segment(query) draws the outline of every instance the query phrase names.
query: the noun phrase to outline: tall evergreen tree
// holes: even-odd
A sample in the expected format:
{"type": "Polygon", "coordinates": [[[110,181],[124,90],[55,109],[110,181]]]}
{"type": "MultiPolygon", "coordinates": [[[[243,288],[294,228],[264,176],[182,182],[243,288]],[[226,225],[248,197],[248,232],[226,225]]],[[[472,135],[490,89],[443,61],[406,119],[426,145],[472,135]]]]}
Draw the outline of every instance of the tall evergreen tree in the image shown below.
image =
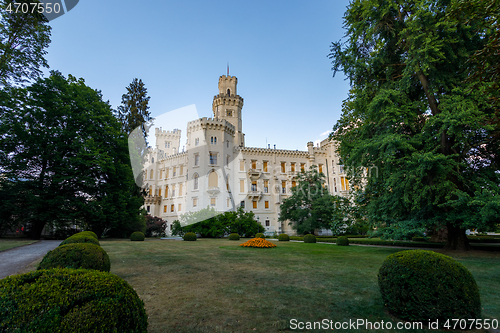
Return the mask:
{"type": "Polygon", "coordinates": [[[147,93],[147,89],[141,79],[134,78],[131,84],[127,88],[127,93],[122,95],[122,103],[118,108],[118,117],[122,124],[123,130],[127,135],[131,134],[134,129],[141,126],[144,137],[146,138],[148,129],[144,124],[152,119],[148,106],[150,98],[147,93]]]}
{"type": "Polygon", "coordinates": [[[133,231],[142,229],[145,225],[139,213],[143,200],[133,179],[128,155],[127,138],[120,130],[120,124],[113,116],[110,104],[103,102],[101,93],[85,85],[83,79],[78,80],[70,75],[68,80],[58,72],[51,72],[51,77],[44,79],[38,79],[32,86],[25,88],[8,87],[1,92],[11,98],[0,109],[0,163],[2,176],[0,186],[0,197],[9,201],[1,204],[13,208],[10,214],[0,214],[1,224],[13,221],[24,224],[35,239],[39,238],[44,227],[62,228],[73,225],[88,227],[100,235],[106,230],[115,231],[115,235],[127,236],[133,231]]]}
{"type": "Polygon", "coordinates": [[[339,141],[339,153],[349,167],[352,184],[363,185],[366,214],[375,225],[446,228],[448,240],[446,248],[464,250],[470,248],[464,231],[469,228],[487,229],[500,218],[500,182],[498,148],[500,144],[500,129],[490,82],[482,80],[473,61],[495,33],[491,21],[470,17],[466,20],[452,8],[461,1],[447,0],[414,0],[408,1],[354,0],[348,7],[344,20],[347,31],[346,39],[332,44],[331,56],[334,71],[342,70],[352,83],[350,93],[343,106],[343,113],[330,138],[339,141]],[[363,173],[353,171],[366,166],[376,166],[379,171],[378,177],[364,178],[363,173]]]}
{"type": "Polygon", "coordinates": [[[34,5],[40,2],[36,0],[0,0],[0,85],[17,84],[21,84],[33,79],[35,79],[41,75],[41,67],[49,67],[44,57],[47,53],[46,49],[50,41],[50,33],[51,29],[45,16],[36,10],[31,11],[34,5]],[[13,3],[28,4],[30,9],[26,14],[21,11],[15,12],[17,6],[13,3]]]}

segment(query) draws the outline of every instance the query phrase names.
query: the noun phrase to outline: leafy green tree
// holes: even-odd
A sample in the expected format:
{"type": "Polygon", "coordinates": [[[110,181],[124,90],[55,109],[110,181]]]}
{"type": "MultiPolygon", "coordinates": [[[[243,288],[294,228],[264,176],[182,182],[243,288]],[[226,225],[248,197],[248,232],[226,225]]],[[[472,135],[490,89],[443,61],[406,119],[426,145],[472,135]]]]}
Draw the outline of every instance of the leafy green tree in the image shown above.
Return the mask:
{"type": "Polygon", "coordinates": [[[432,228],[447,228],[447,248],[463,250],[470,248],[464,231],[469,228],[486,229],[500,217],[499,162],[500,129],[490,83],[474,75],[481,72],[472,60],[497,32],[489,22],[472,17],[467,21],[453,10],[450,1],[413,0],[409,1],[353,0],[345,13],[346,39],[332,44],[330,56],[334,72],[342,70],[350,81],[352,89],[343,105],[343,113],[330,138],[339,142],[339,152],[348,168],[351,183],[362,187],[367,217],[376,225],[394,226],[401,225],[406,229],[432,228]],[[354,171],[361,167],[376,167],[379,171],[377,177],[354,171]]]}
{"type": "Polygon", "coordinates": [[[147,89],[141,79],[134,78],[130,85],[126,87],[127,93],[122,95],[122,102],[118,109],[118,117],[122,125],[123,130],[127,135],[131,134],[133,130],[139,127],[142,129],[143,135],[146,139],[148,129],[145,123],[152,119],[149,109],[149,102],[150,98],[147,93],[147,89]]]}
{"type": "Polygon", "coordinates": [[[228,212],[218,217],[222,219],[225,215],[233,221],[229,228],[229,233],[237,233],[243,237],[252,237],[258,233],[262,233],[266,230],[259,222],[255,220],[255,214],[252,212],[245,212],[242,207],[239,207],[236,212],[228,212]]]}
{"type": "Polygon", "coordinates": [[[344,224],[343,219],[334,220],[335,209],[334,198],[325,187],[325,175],[318,172],[317,167],[313,165],[309,170],[300,172],[297,177],[297,185],[291,189],[292,194],[289,198],[284,199],[280,207],[281,212],[278,220],[283,222],[287,221],[296,229],[298,234],[303,234],[314,233],[315,230],[325,228],[329,229],[334,227],[334,223],[344,224]]]}
{"type": "Polygon", "coordinates": [[[0,109],[0,162],[2,177],[0,188],[0,197],[9,199],[7,205],[14,208],[7,220],[25,225],[33,238],[38,239],[44,227],[65,228],[75,225],[95,231],[100,237],[106,230],[110,234],[128,236],[130,232],[143,229],[145,224],[139,210],[143,203],[143,198],[134,182],[128,156],[127,138],[120,130],[120,125],[113,115],[109,103],[103,102],[101,93],[85,85],[83,79],[77,79],[70,75],[67,80],[60,72],[52,72],[50,77],[37,80],[32,86],[25,88],[7,87],[1,91],[2,103],[0,109]]]}
{"type": "Polygon", "coordinates": [[[30,8],[40,1],[32,0],[0,0],[0,85],[21,84],[33,79],[38,78],[41,74],[41,67],[49,67],[44,57],[47,53],[46,49],[50,42],[50,33],[51,29],[45,16],[37,11],[25,13],[21,11],[15,12],[16,7],[14,3],[28,4],[30,8]],[[9,4],[14,11],[7,11],[9,4]]]}

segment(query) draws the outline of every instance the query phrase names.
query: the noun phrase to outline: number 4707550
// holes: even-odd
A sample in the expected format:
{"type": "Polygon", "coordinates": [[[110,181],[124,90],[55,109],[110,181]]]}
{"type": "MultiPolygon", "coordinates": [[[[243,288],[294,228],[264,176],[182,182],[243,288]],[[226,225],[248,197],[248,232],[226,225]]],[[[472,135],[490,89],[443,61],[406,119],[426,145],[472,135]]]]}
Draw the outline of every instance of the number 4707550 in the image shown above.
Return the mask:
{"type": "Polygon", "coordinates": [[[58,14],[61,10],[61,7],[59,3],[47,3],[43,4],[38,2],[36,3],[11,3],[7,6],[6,11],[10,13],[34,13],[35,11],[39,13],[45,13],[49,14],[53,12],[58,14]]]}
{"type": "Polygon", "coordinates": [[[497,319],[447,319],[444,325],[444,328],[451,329],[459,329],[463,330],[468,329],[498,329],[499,323],[497,319]]]}

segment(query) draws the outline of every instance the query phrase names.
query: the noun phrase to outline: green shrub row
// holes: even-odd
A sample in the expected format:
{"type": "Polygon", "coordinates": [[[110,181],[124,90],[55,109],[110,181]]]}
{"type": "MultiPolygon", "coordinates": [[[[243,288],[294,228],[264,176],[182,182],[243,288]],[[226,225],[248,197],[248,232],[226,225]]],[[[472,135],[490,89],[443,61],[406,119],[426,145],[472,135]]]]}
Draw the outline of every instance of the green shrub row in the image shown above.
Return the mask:
{"type": "Polygon", "coordinates": [[[73,235],[65,239],[60,245],[63,245],[75,243],[89,243],[94,244],[99,246],[100,244],[97,238],[97,236],[92,236],[94,235],[87,233],[89,232],[82,232],[73,235]]]}
{"type": "Polygon", "coordinates": [[[131,233],[130,240],[133,241],[143,241],[145,240],[145,236],[144,233],[138,231],[131,233]]]}
{"type": "Polygon", "coordinates": [[[185,241],[196,241],[197,239],[197,235],[195,233],[191,232],[188,232],[184,234],[183,239],[185,241]]]}
{"type": "Polygon", "coordinates": [[[96,270],[108,272],[110,271],[110,261],[106,251],[97,245],[89,243],[74,243],[70,244],[62,245],[47,253],[37,267],[38,270],[42,269],[61,268],[70,268],[77,269],[79,268],[96,270]]]}
{"type": "Polygon", "coordinates": [[[284,233],[283,233],[279,235],[278,238],[279,241],[289,241],[290,239],[289,235],[284,233]]]}
{"type": "Polygon", "coordinates": [[[239,234],[235,233],[231,233],[229,236],[229,240],[239,240],[240,238],[239,234]]]}
{"type": "Polygon", "coordinates": [[[51,269],[49,270],[39,270],[24,274],[11,276],[0,280],[0,332],[7,332],[113,332],[147,332],[147,317],[142,300],[127,282],[115,275],[101,271],[81,269],[51,269]]]}
{"type": "Polygon", "coordinates": [[[494,238],[490,236],[474,236],[470,237],[470,236],[468,237],[469,243],[500,243],[500,238],[494,238]]]}

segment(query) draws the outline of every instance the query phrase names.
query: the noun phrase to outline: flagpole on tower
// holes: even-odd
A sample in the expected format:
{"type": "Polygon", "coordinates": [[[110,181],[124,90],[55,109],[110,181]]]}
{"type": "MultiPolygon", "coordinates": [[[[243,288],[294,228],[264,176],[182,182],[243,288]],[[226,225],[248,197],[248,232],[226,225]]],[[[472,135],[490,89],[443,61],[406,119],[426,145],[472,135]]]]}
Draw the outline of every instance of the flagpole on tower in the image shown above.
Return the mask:
{"type": "Polygon", "coordinates": [[[227,63],[227,76],[229,76],[229,63],[227,63]]]}

